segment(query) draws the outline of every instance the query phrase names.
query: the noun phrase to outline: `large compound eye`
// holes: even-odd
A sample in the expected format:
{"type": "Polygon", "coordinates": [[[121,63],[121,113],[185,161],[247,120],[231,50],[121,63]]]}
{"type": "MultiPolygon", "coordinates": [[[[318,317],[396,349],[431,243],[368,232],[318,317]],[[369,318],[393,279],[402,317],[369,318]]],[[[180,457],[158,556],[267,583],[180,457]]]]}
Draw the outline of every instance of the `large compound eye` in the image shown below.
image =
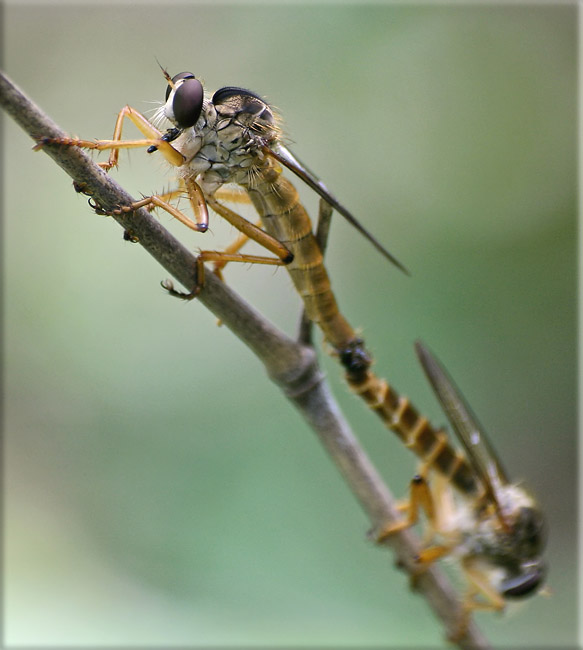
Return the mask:
{"type": "Polygon", "coordinates": [[[200,115],[202,110],[204,93],[202,85],[199,80],[192,78],[187,78],[178,85],[175,91],[172,104],[172,108],[176,124],[182,129],[194,126],[200,115]]]}

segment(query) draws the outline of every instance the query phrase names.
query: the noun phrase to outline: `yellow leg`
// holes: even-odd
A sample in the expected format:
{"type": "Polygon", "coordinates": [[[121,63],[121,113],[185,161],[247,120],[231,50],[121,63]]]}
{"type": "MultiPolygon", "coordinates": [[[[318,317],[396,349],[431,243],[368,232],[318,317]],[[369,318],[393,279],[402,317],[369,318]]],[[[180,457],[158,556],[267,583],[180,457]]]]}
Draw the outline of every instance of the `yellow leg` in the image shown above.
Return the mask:
{"type": "Polygon", "coordinates": [[[119,214],[123,212],[130,212],[142,207],[146,207],[150,211],[156,208],[161,208],[189,228],[197,232],[205,232],[208,230],[209,220],[207,205],[201,188],[193,179],[180,179],[180,184],[183,188],[171,191],[161,195],[153,195],[133,203],[129,206],[123,206],[112,211],[111,214],[119,214]],[[197,222],[193,221],[181,211],[168,202],[174,198],[185,194],[188,198],[197,222]]]}
{"type": "MultiPolygon", "coordinates": [[[[215,266],[220,269],[230,262],[239,262],[257,264],[275,265],[279,266],[289,264],[294,258],[285,246],[253,224],[211,197],[207,203],[221,216],[242,233],[241,237],[235,244],[237,248],[225,251],[201,251],[197,259],[197,285],[193,291],[186,293],[175,290],[171,281],[162,282],[162,286],[173,296],[189,300],[196,297],[204,285],[205,270],[204,262],[215,262],[215,266]],[[237,253],[236,251],[248,239],[252,239],[277,256],[275,258],[237,253]]],[[[187,183],[186,188],[191,193],[187,183]]]]}
{"type": "Polygon", "coordinates": [[[412,480],[410,486],[410,495],[409,502],[400,506],[400,509],[408,511],[407,517],[400,522],[392,523],[382,528],[376,535],[376,541],[380,543],[390,536],[412,526],[417,522],[419,515],[419,508],[423,509],[430,523],[433,524],[435,519],[435,511],[433,499],[426,480],[421,475],[417,475],[412,480]]]}
{"type": "Polygon", "coordinates": [[[211,197],[207,200],[210,207],[238,230],[252,240],[255,241],[281,259],[284,264],[288,264],[293,260],[293,256],[287,248],[276,239],[268,234],[260,228],[211,197]]]}
{"type": "Polygon", "coordinates": [[[103,169],[108,170],[118,165],[119,150],[153,146],[160,151],[167,161],[176,167],[184,164],[185,160],[181,153],[176,150],[170,143],[162,139],[162,133],[157,129],[140,113],[131,107],[127,105],[118,114],[112,140],[85,140],[74,138],[41,138],[33,149],[37,150],[46,145],[53,144],[67,146],[74,146],[96,150],[112,150],[107,163],[98,163],[103,169]],[[123,124],[126,117],[130,119],[147,139],[121,140],[123,124]]]}
{"type": "Polygon", "coordinates": [[[186,300],[191,300],[197,296],[204,285],[205,262],[215,262],[215,268],[221,269],[229,262],[246,262],[250,264],[270,264],[276,266],[282,266],[289,263],[293,260],[293,256],[283,244],[257,226],[248,221],[212,197],[207,200],[213,210],[241,232],[241,237],[227,251],[201,251],[197,259],[197,285],[192,292],[186,293],[176,290],[169,279],[161,284],[172,296],[186,300]],[[253,239],[278,257],[264,257],[260,255],[245,255],[236,252],[248,239],[253,239]]]}
{"type": "MultiPolygon", "coordinates": [[[[255,225],[220,203],[210,196],[208,203],[216,212],[242,233],[241,237],[227,251],[211,251],[207,250],[201,251],[197,259],[197,285],[193,291],[186,293],[175,290],[171,281],[167,280],[161,284],[170,294],[176,297],[189,300],[196,297],[204,285],[205,270],[204,262],[214,262],[219,271],[229,262],[238,262],[256,264],[275,265],[279,266],[288,264],[293,260],[293,256],[285,246],[255,225]],[[236,252],[248,239],[253,239],[278,257],[273,258],[255,255],[247,255],[236,252]]],[[[191,185],[198,186],[193,180],[186,180],[185,185],[193,207],[196,199],[191,193],[191,185]]],[[[200,198],[205,204],[205,198],[200,190],[200,198]]]]}
{"type": "Polygon", "coordinates": [[[135,202],[128,206],[122,206],[109,212],[102,210],[100,211],[105,214],[116,215],[132,212],[142,207],[145,207],[150,210],[156,208],[160,208],[164,210],[188,227],[198,232],[204,232],[208,229],[208,224],[198,224],[194,222],[181,212],[165,201],[156,194],[141,200],[135,202]]]}
{"type": "Polygon", "coordinates": [[[239,262],[255,264],[276,265],[280,266],[286,264],[286,262],[278,258],[263,257],[254,255],[232,254],[220,251],[201,251],[197,258],[197,284],[194,290],[188,293],[181,292],[175,289],[172,282],[168,280],[162,282],[163,288],[167,290],[170,295],[186,300],[190,300],[196,297],[200,292],[204,285],[205,271],[204,263],[210,261],[218,263],[223,265],[229,262],[239,262]]]}

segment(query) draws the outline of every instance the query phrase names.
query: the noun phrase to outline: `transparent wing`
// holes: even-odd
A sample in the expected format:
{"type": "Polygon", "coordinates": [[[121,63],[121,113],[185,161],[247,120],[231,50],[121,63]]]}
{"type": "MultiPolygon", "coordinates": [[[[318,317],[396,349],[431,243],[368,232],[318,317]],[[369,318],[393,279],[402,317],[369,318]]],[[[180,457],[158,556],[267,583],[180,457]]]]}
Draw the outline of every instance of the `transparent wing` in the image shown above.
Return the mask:
{"type": "Polygon", "coordinates": [[[485,433],[463,396],[446,371],[433,354],[418,340],[415,345],[418,357],[426,375],[444,410],[454,430],[467,453],[468,458],[485,488],[488,495],[500,511],[496,491],[496,486],[508,484],[508,479],[500,461],[485,433]]]}
{"type": "Polygon", "coordinates": [[[274,141],[269,147],[265,147],[267,153],[273,157],[295,174],[326,201],[367,239],[371,242],[379,252],[401,270],[408,275],[410,274],[406,267],[402,264],[373,237],[356,219],[331,193],[322,181],[287,148],[278,141],[274,141]]]}

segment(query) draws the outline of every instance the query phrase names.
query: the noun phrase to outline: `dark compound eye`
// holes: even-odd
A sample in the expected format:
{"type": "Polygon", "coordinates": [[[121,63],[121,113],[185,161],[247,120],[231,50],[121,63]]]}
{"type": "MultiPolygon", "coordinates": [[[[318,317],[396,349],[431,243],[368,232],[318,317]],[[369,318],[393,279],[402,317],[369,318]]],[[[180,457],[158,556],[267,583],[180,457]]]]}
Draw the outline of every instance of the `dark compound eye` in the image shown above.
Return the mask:
{"type": "Polygon", "coordinates": [[[172,110],[176,124],[182,129],[192,127],[198,119],[202,110],[204,95],[202,84],[189,73],[182,73],[172,79],[178,82],[172,101],[172,110]]]}
{"type": "Polygon", "coordinates": [[[544,581],[546,572],[544,565],[533,566],[533,567],[519,575],[508,578],[503,582],[501,592],[506,598],[515,598],[519,599],[528,596],[537,590],[544,581]]]}

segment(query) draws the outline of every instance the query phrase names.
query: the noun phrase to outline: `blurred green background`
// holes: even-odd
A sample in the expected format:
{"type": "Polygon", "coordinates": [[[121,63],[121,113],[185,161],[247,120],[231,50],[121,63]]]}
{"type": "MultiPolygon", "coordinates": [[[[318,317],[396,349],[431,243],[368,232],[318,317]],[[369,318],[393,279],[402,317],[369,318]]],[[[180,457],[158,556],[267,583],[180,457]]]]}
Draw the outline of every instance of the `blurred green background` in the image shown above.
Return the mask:
{"type": "MultiPolygon", "coordinates": [[[[565,6],[269,5],[238,3],[177,6],[6,6],[4,28],[5,67],[10,76],[69,133],[88,138],[110,138],[117,111],[126,103],[147,112],[166,90],[155,58],[173,73],[192,69],[210,89],[237,84],[263,94],[282,112],[294,150],[414,274],[409,278],[397,272],[346,224],[335,218],[327,260],[341,308],[367,338],[379,371],[440,424],[444,420],[416,362],[411,344],[420,336],[438,353],[468,397],[512,474],[527,481],[549,517],[550,598],[539,597],[508,616],[481,614],[477,618],[496,647],[573,646],[577,630],[576,288],[576,8],[565,6]]],[[[441,646],[442,633],[423,601],[411,593],[389,554],[366,541],[367,520],[310,431],[270,383],[253,355],[201,305],[170,300],[158,286],[165,274],[139,246],[127,244],[114,221],[94,214],[66,177],[10,120],[6,120],[4,153],[5,385],[6,494],[5,579],[6,642],[14,644],[273,645],[441,646]]],[[[416,463],[345,388],[337,364],[322,351],[322,362],[345,413],[393,491],[403,495],[416,463]]],[[[293,334],[300,307],[284,270],[230,266],[226,281],[272,320],[293,334]]],[[[138,151],[123,155],[117,177],[136,198],[171,185],[158,162],[138,151]]],[[[233,234],[214,219],[211,234],[197,235],[159,216],[193,250],[229,240],[233,234]]],[[[317,201],[305,190],[306,203],[313,210],[317,201]]]]}

